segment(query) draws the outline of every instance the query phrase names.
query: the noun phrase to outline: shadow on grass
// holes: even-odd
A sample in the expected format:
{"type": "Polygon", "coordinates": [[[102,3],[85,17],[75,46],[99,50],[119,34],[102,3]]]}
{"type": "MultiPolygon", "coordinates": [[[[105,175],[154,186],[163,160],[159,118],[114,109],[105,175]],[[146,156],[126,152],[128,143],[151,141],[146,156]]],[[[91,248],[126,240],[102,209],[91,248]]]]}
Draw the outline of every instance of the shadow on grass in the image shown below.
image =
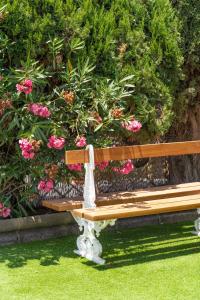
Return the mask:
{"type": "MultiPolygon", "coordinates": [[[[103,256],[106,260],[106,264],[102,266],[93,263],[83,258],[82,263],[98,270],[106,270],[112,268],[116,268],[131,265],[140,264],[153,261],[166,259],[198,253],[200,253],[200,239],[191,234],[193,227],[187,224],[174,224],[172,225],[148,226],[141,228],[104,232],[101,239],[104,250],[103,256]]],[[[60,258],[72,258],[77,259],[77,256],[73,253],[73,249],[75,249],[76,237],[74,236],[69,236],[67,237],[58,239],[19,245],[4,247],[0,248],[0,263],[4,263],[10,268],[16,268],[25,266],[29,260],[38,260],[41,266],[59,265],[60,258]]]]}

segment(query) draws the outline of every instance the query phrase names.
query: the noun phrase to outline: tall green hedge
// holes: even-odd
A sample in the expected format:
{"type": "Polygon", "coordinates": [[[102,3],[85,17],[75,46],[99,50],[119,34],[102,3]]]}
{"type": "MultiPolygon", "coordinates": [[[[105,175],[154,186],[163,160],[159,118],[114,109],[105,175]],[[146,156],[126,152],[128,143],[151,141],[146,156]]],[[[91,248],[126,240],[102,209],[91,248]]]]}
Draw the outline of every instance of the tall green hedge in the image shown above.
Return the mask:
{"type": "MultiPolygon", "coordinates": [[[[1,35],[1,43],[12,42],[12,47],[4,47],[4,67],[20,67],[22,61],[26,60],[28,55],[48,68],[49,49],[46,42],[52,37],[64,38],[66,43],[70,41],[74,44],[79,39],[85,43],[85,48],[79,52],[79,59],[83,60],[88,56],[91,63],[96,65],[95,73],[99,76],[108,76],[112,78],[119,78],[125,75],[134,75],[132,82],[135,86],[135,92],[129,104],[130,110],[142,121],[144,130],[141,140],[157,137],[167,131],[171,124],[172,118],[172,107],[174,99],[174,92],[181,73],[182,56],[179,45],[180,40],[179,29],[179,22],[169,0],[150,0],[146,1],[128,0],[103,1],[97,0],[56,0],[33,1],[29,0],[2,0],[2,5],[7,4],[6,10],[8,13],[0,23],[1,35]]],[[[62,49],[63,61],[68,55],[69,49],[62,49]]],[[[71,52],[72,61],[77,59],[71,52]]]]}

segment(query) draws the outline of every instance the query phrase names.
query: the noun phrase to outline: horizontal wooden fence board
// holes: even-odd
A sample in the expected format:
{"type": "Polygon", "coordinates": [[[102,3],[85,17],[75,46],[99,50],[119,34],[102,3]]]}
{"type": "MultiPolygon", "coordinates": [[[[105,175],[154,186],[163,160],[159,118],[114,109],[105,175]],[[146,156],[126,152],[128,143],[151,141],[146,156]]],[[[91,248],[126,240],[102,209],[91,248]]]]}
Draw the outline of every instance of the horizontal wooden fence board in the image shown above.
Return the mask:
{"type": "MultiPolygon", "coordinates": [[[[125,146],[105,148],[98,148],[94,149],[95,162],[109,161],[114,160],[124,160],[129,159],[148,158],[170,156],[184,155],[191,154],[195,154],[200,153],[200,140],[195,141],[190,141],[169,143],[155,144],[138,145],[132,146],[125,146]]],[[[85,163],[89,162],[89,155],[88,150],[73,150],[65,152],[65,163],[68,164],[81,163],[85,163]]]]}
{"type": "Polygon", "coordinates": [[[95,208],[85,209],[78,209],[73,211],[73,214],[80,217],[93,221],[97,221],[104,220],[124,218],[140,216],[156,214],[171,212],[188,210],[191,209],[200,208],[200,195],[189,195],[191,196],[186,196],[166,199],[161,201],[162,200],[151,200],[140,202],[131,203],[114,205],[110,206],[103,206],[95,208]]]}

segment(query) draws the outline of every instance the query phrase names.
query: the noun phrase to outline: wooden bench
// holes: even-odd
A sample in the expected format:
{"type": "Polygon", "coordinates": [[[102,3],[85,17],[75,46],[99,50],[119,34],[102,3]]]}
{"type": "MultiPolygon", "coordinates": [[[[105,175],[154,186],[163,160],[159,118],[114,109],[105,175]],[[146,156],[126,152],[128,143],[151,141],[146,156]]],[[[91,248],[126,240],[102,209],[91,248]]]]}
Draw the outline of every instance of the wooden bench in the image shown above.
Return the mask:
{"type": "MultiPolygon", "coordinates": [[[[188,141],[186,142],[142,145],[138,146],[126,146],[109,148],[93,149],[92,145],[87,146],[86,150],[78,150],[66,151],[65,158],[66,164],[85,163],[85,181],[83,198],[71,199],[64,199],[49,201],[47,200],[43,201],[43,205],[49,208],[59,211],[70,211],[77,222],[81,230],[83,229],[83,234],[78,237],[77,242],[77,249],[74,253],[100,264],[104,264],[105,260],[100,257],[102,253],[102,246],[97,238],[102,230],[108,225],[114,225],[117,219],[148,215],[158,214],[188,210],[193,209],[197,209],[198,214],[200,214],[200,182],[187,183],[183,184],[163,186],[130,192],[109,193],[96,196],[95,191],[94,176],[93,174],[96,162],[142,158],[162,157],[169,156],[193,154],[200,153],[200,141],[188,141]]],[[[200,216],[195,222],[195,234],[200,235],[200,216]]]]}

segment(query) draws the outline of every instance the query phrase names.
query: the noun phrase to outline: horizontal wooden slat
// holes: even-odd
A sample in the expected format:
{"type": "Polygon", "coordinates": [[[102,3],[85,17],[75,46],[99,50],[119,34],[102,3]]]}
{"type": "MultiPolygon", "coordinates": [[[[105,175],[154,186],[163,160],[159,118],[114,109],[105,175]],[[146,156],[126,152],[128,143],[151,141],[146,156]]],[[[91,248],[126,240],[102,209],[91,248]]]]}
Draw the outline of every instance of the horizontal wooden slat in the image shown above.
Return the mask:
{"type": "MultiPolygon", "coordinates": [[[[122,192],[101,194],[97,196],[96,206],[112,205],[123,203],[128,203],[137,201],[161,199],[173,197],[177,197],[187,195],[200,194],[200,182],[191,182],[193,183],[188,183],[176,185],[169,185],[157,187],[153,187],[142,190],[128,191],[122,192]]],[[[43,206],[57,211],[70,211],[75,209],[82,208],[83,198],[79,197],[80,198],[68,199],[61,199],[43,200],[42,203],[43,206]]]]}
{"type": "Polygon", "coordinates": [[[176,185],[172,185],[149,188],[142,190],[129,191],[113,193],[102,194],[98,195],[96,203],[97,206],[112,205],[123,203],[128,203],[137,201],[150,200],[163,199],[173,197],[178,197],[187,195],[191,195],[200,194],[200,184],[199,182],[195,182],[193,183],[182,184],[176,185]]]}
{"type": "MultiPolygon", "coordinates": [[[[200,153],[200,141],[199,140],[195,141],[189,141],[172,143],[152,144],[141,145],[131,146],[127,146],[104,148],[98,148],[94,150],[95,162],[98,162],[114,160],[123,160],[130,159],[147,158],[158,157],[171,156],[191,154],[195,154],[200,153]]],[[[83,163],[87,163],[89,161],[88,150],[72,150],[65,152],[65,164],[83,163]]]]}
{"type": "Polygon", "coordinates": [[[75,209],[82,208],[83,199],[81,198],[77,198],[79,199],[73,199],[75,200],[69,199],[61,199],[43,200],[42,202],[42,206],[46,207],[53,210],[61,212],[64,211],[70,211],[75,209]]]}
{"type": "Polygon", "coordinates": [[[166,199],[162,200],[151,200],[140,202],[131,203],[114,205],[110,206],[103,206],[95,208],[87,209],[77,209],[73,211],[73,215],[93,221],[95,221],[124,218],[140,216],[164,213],[178,211],[182,211],[191,209],[200,208],[200,195],[189,195],[191,196],[186,196],[166,199]]]}

